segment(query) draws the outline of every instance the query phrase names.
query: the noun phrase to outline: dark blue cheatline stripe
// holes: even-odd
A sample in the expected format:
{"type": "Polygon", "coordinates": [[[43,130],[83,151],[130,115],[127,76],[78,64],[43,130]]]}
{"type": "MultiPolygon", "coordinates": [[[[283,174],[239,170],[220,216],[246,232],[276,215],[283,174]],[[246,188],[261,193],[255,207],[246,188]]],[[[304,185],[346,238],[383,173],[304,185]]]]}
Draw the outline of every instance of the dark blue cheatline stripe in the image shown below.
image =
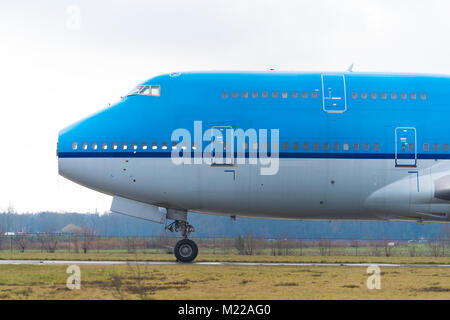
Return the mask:
{"type": "MultiPolygon", "coordinates": [[[[88,151],[82,151],[78,152],[59,152],[57,157],[64,158],[171,158],[171,152],[121,152],[123,151],[115,152],[108,152],[96,151],[92,152],[88,151]]],[[[279,152],[279,158],[296,159],[394,159],[396,155],[389,153],[350,153],[352,152],[344,153],[301,153],[279,152]]],[[[430,154],[418,154],[417,159],[450,159],[450,153],[442,154],[430,154]]],[[[234,157],[243,157],[243,154],[234,153],[234,157]]],[[[259,157],[259,155],[255,153],[251,153],[251,157],[259,157]]],[[[249,158],[249,153],[246,153],[244,157],[249,158]]],[[[194,157],[194,152],[192,152],[190,157],[194,157]]],[[[402,159],[406,159],[409,157],[402,157],[402,159]]]]}

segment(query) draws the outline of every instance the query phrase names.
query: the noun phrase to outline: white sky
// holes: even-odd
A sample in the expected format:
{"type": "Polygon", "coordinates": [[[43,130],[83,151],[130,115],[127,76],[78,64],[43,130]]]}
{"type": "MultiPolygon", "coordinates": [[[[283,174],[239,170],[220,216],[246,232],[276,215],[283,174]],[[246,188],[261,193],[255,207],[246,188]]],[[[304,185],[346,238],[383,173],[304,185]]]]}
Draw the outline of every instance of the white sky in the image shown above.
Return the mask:
{"type": "Polygon", "coordinates": [[[57,175],[56,140],[60,129],[116,100],[139,82],[158,74],[174,71],[201,70],[265,70],[272,68],[279,70],[345,70],[351,63],[355,63],[355,71],[450,73],[450,20],[448,16],[450,5],[448,1],[383,0],[377,1],[350,0],[328,1],[323,0],[299,1],[192,0],[188,1],[100,0],[40,0],[0,2],[0,212],[12,204],[18,212],[35,212],[44,210],[92,212],[97,208],[101,212],[109,210],[111,198],[75,184],[57,175]],[[80,9],[80,24],[77,30],[73,12],[67,9],[74,5],[80,9]]]}

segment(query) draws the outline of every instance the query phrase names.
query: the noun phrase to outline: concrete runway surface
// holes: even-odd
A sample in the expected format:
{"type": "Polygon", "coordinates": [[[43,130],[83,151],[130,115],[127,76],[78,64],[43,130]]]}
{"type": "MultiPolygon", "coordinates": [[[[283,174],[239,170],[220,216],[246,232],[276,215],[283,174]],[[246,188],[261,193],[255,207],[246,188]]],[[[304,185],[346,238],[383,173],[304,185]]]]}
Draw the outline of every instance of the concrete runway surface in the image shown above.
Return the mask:
{"type": "MultiPolygon", "coordinates": [[[[195,262],[188,265],[225,266],[279,266],[302,267],[367,267],[372,265],[376,265],[380,267],[393,267],[416,268],[450,268],[450,264],[406,264],[384,263],[262,263],[254,262],[256,263],[238,262],[195,262]]],[[[92,261],[46,260],[0,260],[0,265],[105,265],[126,265],[130,264],[149,265],[183,265],[183,263],[162,261],[92,261]]]]}

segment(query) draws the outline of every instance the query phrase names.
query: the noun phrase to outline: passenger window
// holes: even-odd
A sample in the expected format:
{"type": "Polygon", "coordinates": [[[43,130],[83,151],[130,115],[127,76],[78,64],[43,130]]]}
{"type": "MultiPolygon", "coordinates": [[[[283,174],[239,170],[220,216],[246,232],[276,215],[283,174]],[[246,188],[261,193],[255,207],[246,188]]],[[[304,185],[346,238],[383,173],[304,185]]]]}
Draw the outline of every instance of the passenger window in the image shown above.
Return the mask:
{"type": "Polygon", "coordinates": [[[407,94],[405,93],[401,93],[401,99],[403,100],[407,99],[407,94]]]}
{"type": "MultiPolygon", "coordinates": [[[[192,142],[191,146],[192,144],[192,150],[197,150],[197,142],[192,142]]],[[[163,142],[162,149],[164,149],[164,144],[163,142]]]]}
{"type": "Polygon", "coordinates": [[[268,149],[268,144],[269,143],[265,142],[263,143],[262,144],[262,151],[267,151],[268,149]]]}
{"type": "Polygon", "coordinates": [[[359,149],[359,143],[354,143],[353,145],[353,149],[354,151],[358,151],[359,149]]]}
{"type": "Polygon", "coordinates": [[[258,92],[257,91],[253,91],[252,94],[252,98],[258,98],[258,92]]]}
{"type": "Polygon", "coordinates": [[[420,96],[421,100],[426,100],[427,99],[427,95],[425,93],[421,93],[420,96]]]}
{"type": "Polygon", "coordinates": [[[339,143],[335,142],[333,145],[333,149],[334,151],[338,151],[339,149],[339,143]]]}
{"type": "Polygon", "coordinates": [[[262,98],[267,98],[268,96],[268,92],[267,91],[263,91],[262,94],[262,98]]]}
{"type": "Polygon", "coordinates": [[[103,142],[102,144],[102,148],[103,150],[107,150],[108,149],[108,145],[107,142],[103,142]]]}
{"type": "Polygon", "coordinates": [[[370,146],[369,147],[369,143],[364,143],[363,146],[364,151],[368,151],[370,146]]]}
{"type": "Polygon", "coordinates": [[[229,98],[228,97],[228,92],[223,92],[222,94],[222,98],[225,99],[229,98]]]}
{"type": "MultiPolygon", "coordinates": [[[[157,142],[152,142],[152,150],[156,150],[157,148],[157,142]]],[[[183,142],[184,149],[186,149],[186,144],[187,143],[183,142]]]]}
{"type": "Polygon", "coordinates": [[[326,141],[323,145],[323,149],[324,151],[328,151],[329,149],[329,143],[327,142],[326,141]]]}
{"type": "Polygon", "coordinates": [[[78,146],[77,142],[73,142],[72,146],[72,150],[77,150],[78,146]]]}
{"type": "Polygon", "coordinates": [[[273,142],[271,143],[271,147],[273,150],[277,150],[278,152],[279,148],[278,142],[273,142]]]}
{"type": "Polygon", "coordinates": [[[244,150],[248,150],[248,142],[244,142],[243,144],[243,148],[244,150]]]}
{"type": "Polygon", "coordinates": [[[112,144],[112,148],[113,150],[117,150],[118,146],[117,142],[113,142],[112,144]]]}
{"type": "Polygon", "coordinates": [[[373,99],[377,99],[377,93],[373,92],[372,94],[371,92],[371,98],[373,99]]]}
{"type": "Polygon", "coordinates": [[[85,142],[83,142],[82,147],[83,150],[87,150],[88,146],[89,145],[85,142]]]}
{"type": "Polygon", "coordinates": [[[314,142],[313,145],[313,150],[317,151],[318,149],[319,151],[319,143],[318,142],[314,142]]]}
{"type": "Polygon", "coordinates": [[[383,92],[382,94],[381,92],[381,99],[387,99],[387,93],[383,92]]]}
{"type": "Polygon", "coordinates": [[[163,142],[162,145],[162,149],[165,150],[168,148],[167,143],[168,142],[163,142]]]}
{"type": "Polygon", "coordinates": [[[297,91],[293,91],[292,94],[292,98],[296,99],[297,97],[298,99],[298,92],[297,91]]]}
{"type": "Polygon", "coordinates": [[[244,98],[248,98],[248,93],[249,92],[245,91],[242,93],[242,97],[244,98]]]}
{"type": "Polygon", "coordinates": [[[142,150],[147,150],[148,148],[148,144],[146,142],[142,142],[141,146],[142,150]]]}
{"type": "Polygon", "coordinates": [[[415,151],[414,143],[409,143],[408,146],[408,151],[415,151]]]}
{"type": "Polygon", "coordinates": [[[276,91],[272,91],[272,98],[277,98],[278,96],[278,92],[276,91]]]}
{"type": "Polygon", "coordinates": [[[283,150],[285,151],[289,150],[289,143],[288,142],[284,142],[283,145],[283,150]]]}
{"type": "Polygon", "coordinates": [[[447,143],[446,142],[443,146],[443,151],[448,152],[449,150],[449,144],[447,143]]]}
{"type": "Polygon", "coordinates": [[[93,150],[97,150],[98,146],[97,142],[93,142],[92,144],[92,148],[93,150]]]}
{"type": "Polygon", "coordinates": [[[172,150],[176,150],[178,145],[178,143],[176,142],[172,142],[172,150]]]}
{"type": "Polygon", "coordinates": [[[253,144],[253,150],[258,150],[258,144],[259,143],[255,142],[253,144]]]}
{"type": "Polygon", "coordinates": [[[307,151],[308,149],[309,151],[309,143],[308,142],[304,142],[303,145],[303,150],[307,151]]]}
{"type": "Polygon", "coordinates": [[[127,143],[125,142],[122,143],[122,148],[123,150],[127,150],[128,146],[127,148],[127,143]]]}
{"type": "Polygon", "coordinates": [[[348,151],[349,149],[349,144],[348,143],[344,143],[343,145],[343,149],[344,151],[348,151]]]}
{"type": "Polygon", "coordinates": [[[423,146],[423,151],[424,151],[428,152],[429,150],[429,144],[428,143],[424,143],[423,146]]]}
{"type": "Polygon", "coordinates": [[[302,92],[302,98],[306,99],[307,97],[308,99],[308,92],[302,92]]]}
{"type": "Polygon", "coordinates": [[[397,100],[397,94],[395,93],[391,93],[391,99],[395,100],[396,98],[397,100]]]}
{"type": "Polygon", "coordinates": [[[439,151],[439,144],[438,143],[434,143],[433,146],[433,151],[439,151]]]}
{"type": "Polygon", "coordinates": [[[379,151],[379,146],[380,148],[379,143],[374,143],[373,148],[374,151],[379,151]]]}
{"type": "Polygon", "coordinates": [[[232,92],[232,98],[238,98],[238,92],[232,92]]]}
{"type": "Polygon", "coordinates": [[[138,146],[136,142],[133,142],[131,145],[131,146],[133,150],[137,150],[138,146]]]}
{"type": "Polygon", "coordinates": [[[296,152],[299,148],[299,143],[298,142],[294,142],[293,145],[293,150],[296,150],[296,152]]]}
{"type": "Polygon", "coordinates": [[[353,99],[357,99],[358,95],[357,92],[352,92],[352,94],[351,95],[353,99]]]}
{"type": "Polygon", "coordinates": [[[411,93],[411,98],[412,100],[416,100],[417,98],[417,94],[415,93],[411,93]]]}
{"type": "Polygon", "coordinates": [[[312,92],[311,97],[312,95],[312,98],[316,99],[318,97],[318,93],[316,92],[312,92]]]}
{"type": "Polygon", "coordinates": [[[287,97],[288,99],[288,93],[284,91],[282,93],[282,98],[286,99],[287,97]]]}
{"type": "MultiPolygon", "coordinates": [[[[182,141],[181,145],[181,149],[184,150],[188,149],[187,148],[187,143],[186,141],[182,141]]],[[[157,149],[157,144],[158,143],[154,142],[152,144],[152,149],[157,149]]]]}
{"type": "Polygon", "coordinates": [[[367,93],[366,92],[362,92],[361,94],[361,98],[363,99],[367,99],[367,93]]]}

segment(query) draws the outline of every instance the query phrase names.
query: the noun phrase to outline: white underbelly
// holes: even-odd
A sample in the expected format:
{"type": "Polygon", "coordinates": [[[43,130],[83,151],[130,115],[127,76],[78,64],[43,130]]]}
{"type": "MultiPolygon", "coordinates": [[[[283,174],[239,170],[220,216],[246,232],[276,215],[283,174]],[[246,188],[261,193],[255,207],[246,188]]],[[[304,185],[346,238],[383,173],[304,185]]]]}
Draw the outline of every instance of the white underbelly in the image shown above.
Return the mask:
{"type": "MultiPolygon", "coordinates": [[[[376,192],[400,180],[415,178],[417,174],[411,171],[418,171],[421,179],[426,182],[428,178],[421,172],[429,172],[431,181],[431,166],[438,166],[440,171],[446,171],[448,164],[444,163],[437,164],[434,160],[421,160],[419,168],[395,168],[393,160],[379,159],[280,159],[278,174],[272,175],[261,175],[259,165],[210,166],[205,164],[175,165],[170,158],[59,158],[60,173],[67,178],[90,188],[112,195],[118,195],[140,201],[167,207],[181,208],[192,211],[216,214],[281,219],[313,219],[321,220],[348,219],[348,220],[398,219],[410,213],[411,207],[409,203],[397,207],[390,201],[388,192],[381,192],[374,198],[376,192]]],[[[414,191],[415,180],[407,185],[414,191]]],[[[411,190],[407,189],[409,202],[411,199],[411,190]]],[[[399,188],[406,188],[404,183],[399,188]]]]}

